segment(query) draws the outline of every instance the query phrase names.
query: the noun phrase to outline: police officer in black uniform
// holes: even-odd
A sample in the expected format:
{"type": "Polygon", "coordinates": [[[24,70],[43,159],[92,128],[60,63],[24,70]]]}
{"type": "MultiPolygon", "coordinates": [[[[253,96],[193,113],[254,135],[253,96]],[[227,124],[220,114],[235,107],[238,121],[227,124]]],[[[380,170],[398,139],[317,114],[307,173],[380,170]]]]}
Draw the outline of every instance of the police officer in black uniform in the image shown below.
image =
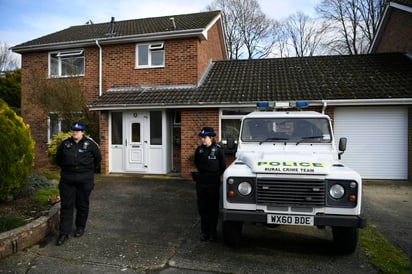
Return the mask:
{"type": "Polygon", "coordinates": [[[71,128],[72,132],[72,136],[63,140],[58,149],[56,155],[56,162],[61,168],[61,176],[59,184],[61,203],[59,235],[56,244],[61,246],[71,233],[73,224],[74,211],[76,208],[76,214],[75,221],[76,229],[74,233],[75,238],[83,235],[89,211],[89,198],[94,186],[94,172],[101,162],[101,154],[98,145],[90,138],[84,136],[85,125],[78,123],[74,123],[71,128]]]}
{"type": "Polygon", "coordinates": [[[201,241],[216,241],[216,228],[218,223],[219,201],[220,194],[221,176],[226,168],[225,157],[222,147],[214,141],[215,133],[213,128],[209,127],[203,127],[199,135],[202,141],[201,145],[197,147],[194,157],[195,162],[198,172],[196,178],[196,185],[198,208],[201,220],[201,241]]]}

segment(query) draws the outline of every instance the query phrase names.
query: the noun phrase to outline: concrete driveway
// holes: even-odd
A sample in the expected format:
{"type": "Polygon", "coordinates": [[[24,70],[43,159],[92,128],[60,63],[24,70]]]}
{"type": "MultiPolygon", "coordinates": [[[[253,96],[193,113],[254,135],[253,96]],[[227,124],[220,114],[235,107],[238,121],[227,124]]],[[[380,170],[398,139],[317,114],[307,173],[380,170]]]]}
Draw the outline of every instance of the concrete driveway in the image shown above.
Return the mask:
{"type": "MultiPolygon", "coordinates": [[[[377,273],[375,269],[370,265],[361,249],[348,256],[339,256],[333,255],[331,244],[331,231],[306,227],[280,227],[271,229],[245,224],[241,247],[231,248],[224,245],[220,237],[218,243],[199,242],[199,220],[197,212],[194,183],[188,180],[131,176],[98,176],[92,197],[90,217],[85,235],[80,238],[71,238],[62,246],[55,246],[56,235],[51,236],[39,244],[0,261],[0,273],[184,273],[377,273]]],[[[393,234],[388,226],[398,222],[395,226],[410,225],[410,219],[393,216],[397,211],[387,211],[379,212],[379,200],[374,199],[374,187],[371,183],[365,188],[366,214],[371,214],[370,219],[377,222],[377,227],[383,231],[385,235],[393,234]]],[[[408,248],[408,241],[393,239],[394,245],[401,249],[408,248]]],[[[397,202],[410,208],[410,196],[397,202]]],[[[410,237],[410,230],[401,236],[410,237]]]]}

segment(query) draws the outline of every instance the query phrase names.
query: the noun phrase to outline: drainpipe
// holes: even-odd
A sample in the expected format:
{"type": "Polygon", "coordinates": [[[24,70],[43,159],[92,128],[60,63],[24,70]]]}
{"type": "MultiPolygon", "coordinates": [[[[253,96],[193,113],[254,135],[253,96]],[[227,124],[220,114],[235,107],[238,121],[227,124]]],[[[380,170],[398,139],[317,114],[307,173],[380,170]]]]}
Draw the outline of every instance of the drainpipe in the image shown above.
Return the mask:
{"type": "Polygon", "coordinates": [[[326,109],[327,105],[327,101],[325,100],[321,101],[323,102],[322,113],[323,114],[325,114],[326,109]]]}
{"type": "Polygon", "coordinates": [[[102,94],[102,48],[99,43],[98,40],[96,40],[96,44],[99,48],[99,98],[102,94]]]}

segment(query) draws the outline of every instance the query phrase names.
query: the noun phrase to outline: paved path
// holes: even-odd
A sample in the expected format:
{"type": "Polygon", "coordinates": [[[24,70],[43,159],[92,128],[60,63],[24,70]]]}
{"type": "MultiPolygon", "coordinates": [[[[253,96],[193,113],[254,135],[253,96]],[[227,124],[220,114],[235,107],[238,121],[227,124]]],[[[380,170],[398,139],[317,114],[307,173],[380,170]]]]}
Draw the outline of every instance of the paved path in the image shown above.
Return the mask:
{"type": "MultiPolygon", "coordinates": [[[[334,256],[331,251],[331,234],[329,230],[320,230],[308,227],[280,227],[272,229],[250,225],[245,225],[241,247],[234,249],[226,246],[221,243],[199,242],[199,222],[196,205],[194,183],[188,180],[140,177],[134,176],[99,176],[92,194],[90,217],[85,235],[80,238],[71,238],[62,246],[55,246],[56,235],[51,236],[39,244],[0,261],[0,273],[131,273],[292,273],[377,273],[367,261],[365,254],[359,249],[353,254],[346,256],[334,256]]],[[[366,213],[374,213],[377,207],[372,198],[367,204],[366,213]]],[[[404,218],[393,218],[403,224],[404,218]]],[[[366,188],[367,192],[373,189],[372,185],[366,188]]],[[[372,220],[381,220],[382,218],[371,217],[372,220]]],[[[398,247],[403,248],[403,240],[398,247]]],[[[392,211],[383,214],[392,215],[392,211]]],[[[390,221],[392,217],[383,218],[390,221]]],[[[368,193],[365,199],[370,199],[368,193]]]]}

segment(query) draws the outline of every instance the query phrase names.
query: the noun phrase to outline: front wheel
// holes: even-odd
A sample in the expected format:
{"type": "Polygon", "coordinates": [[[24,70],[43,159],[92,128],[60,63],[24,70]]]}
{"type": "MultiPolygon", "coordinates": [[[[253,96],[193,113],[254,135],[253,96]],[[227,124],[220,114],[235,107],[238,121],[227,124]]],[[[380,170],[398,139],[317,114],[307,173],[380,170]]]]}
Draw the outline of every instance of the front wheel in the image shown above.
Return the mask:
{"type": "Polygon", "coordinates": [[[359,235],[358,228],[348,227],[332,227],[332,231],[335,251],[340,254],[349,254],[353,253],[356,249],[359,235]]]}
{"type": "Polygon", "coordinates": [[[237,245],[240,243],[241,236],[243,223],[238,221],[222,221],[222,230],[224,241],[227,244],[232,246],[237,245]]]}

